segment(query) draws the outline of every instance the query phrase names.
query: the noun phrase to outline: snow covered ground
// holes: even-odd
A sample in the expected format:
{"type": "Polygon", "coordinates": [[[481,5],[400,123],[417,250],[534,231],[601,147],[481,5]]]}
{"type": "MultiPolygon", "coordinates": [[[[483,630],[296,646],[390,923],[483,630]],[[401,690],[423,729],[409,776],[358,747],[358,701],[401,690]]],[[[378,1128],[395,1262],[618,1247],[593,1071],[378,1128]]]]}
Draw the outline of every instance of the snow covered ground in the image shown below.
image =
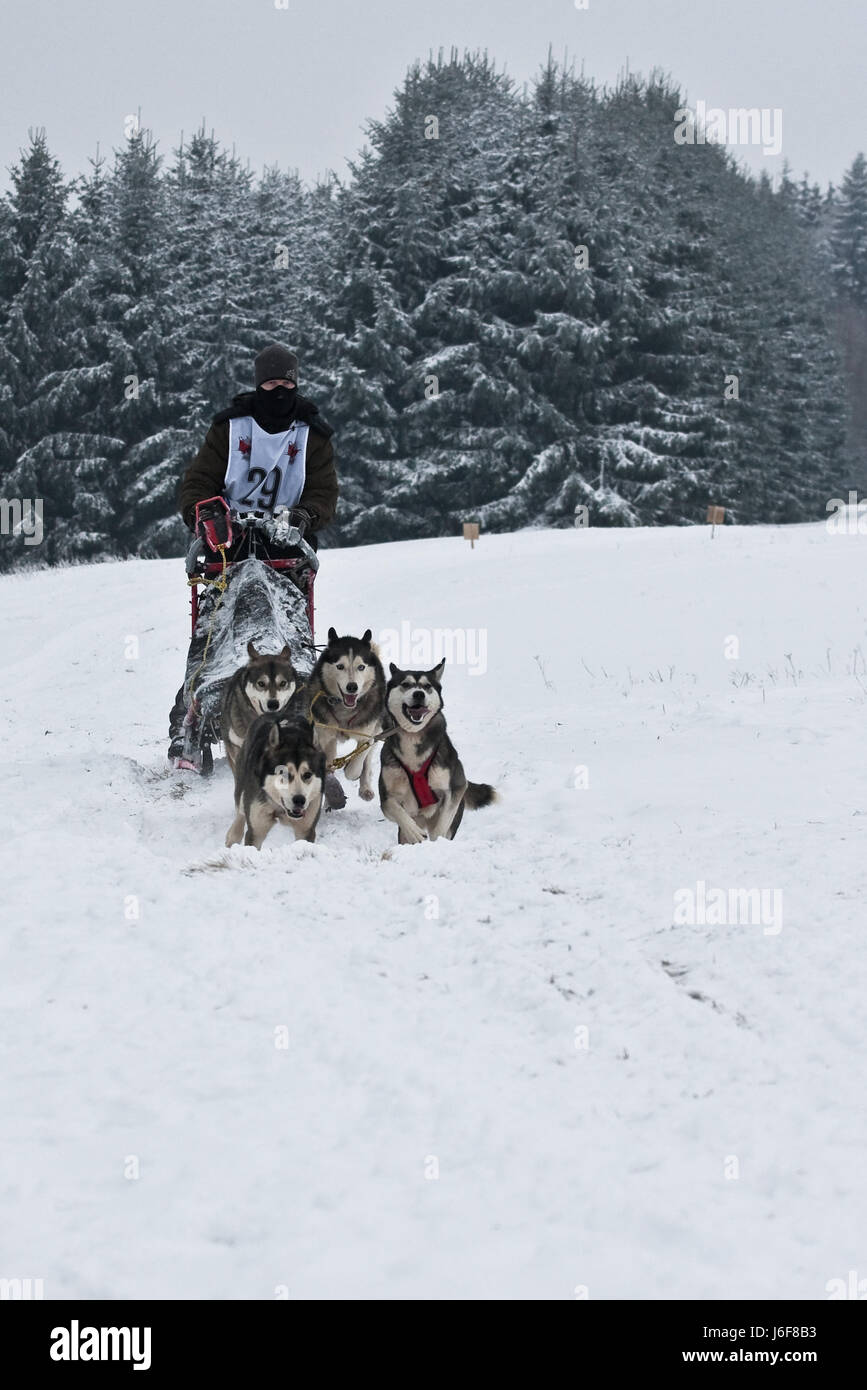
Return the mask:
{"type": "Polygon", "coordinates": [[[825,1298],[827,1281],[867,1270],[864,1075],[866,792],[860,748],[866,706],[864,540],[818,527],[548,532],[400,544],[326,553],[318,586],[318,627],[484,630],[486,670],[446,669],[446,715],[470,777],[498,785],[500,805],[465,817],[457,840],[397,848],[395,828],[352,790],[346,810],[323,819],[317,844],[298,846],[278,827],[262,851],[221,848],[231,812],[231,784],[222,758],[212,783],[182,781],[164,769],[165,719],[182,671],[188,626],[182,563],[139,561],[2,579],[3,735],[0,1125],[0,1277],[43,1278],[46,1297],[267,1298],[825,1298]]]}

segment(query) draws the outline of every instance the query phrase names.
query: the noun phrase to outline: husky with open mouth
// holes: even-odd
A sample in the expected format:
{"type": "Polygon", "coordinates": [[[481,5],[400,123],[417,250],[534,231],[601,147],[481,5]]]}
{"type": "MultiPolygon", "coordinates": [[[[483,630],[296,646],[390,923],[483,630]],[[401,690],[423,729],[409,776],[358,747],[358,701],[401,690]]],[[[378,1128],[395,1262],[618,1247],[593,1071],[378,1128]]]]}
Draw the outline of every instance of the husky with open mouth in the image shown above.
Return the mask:
{"type": "Polygon", "coordinates": [[[386,708],[398,731],[383,742],[379,788],[380,801],[384,815],[398,825],[398,842],[402,844],[443,837],[453,839],[466,808],[475,809],[490,805],[497,797],[491,785],[470,783],[446,730],[441,687],[445,659],[429,671],[403,671],[392,663],[386,691],[386,708]]]}
{"type": "MultiPolygon", "coordinates": [[[[344,731],[346,740],[359,736],[372,737],[383,730],[385,715],[385,675],[372,641],[372,632],[368,628],[360,638],[348,635],[340,637],[332,626],[328,631],[328,643],[317,662],[305,692],[306,708],[313,720],[316,743],[323,751],[328,765],[334,762],[341,736],[336,730],[344,731]]],[[[361,799],[372,800],[375,796],[372,766],[376,746],[372,745],[352,757],[343,770],[349,780],[358,780],[361,799]]],[[[342,797],[342,791],[335,778],[329,777],[328,798],[330,806],[343,805],[344,801],[333,801],[332,783],[342,797]]]]}
{"type": "Polygon", "coordinates": [[[227,847],[239,843],[246,827],[245,844],[259,848],[275,823],[290,825],[296,838],[313,842],[322,806],[325,777],[325,757],[314,743],[310,723],[295,714],[283,715],[277,713],[260,716],[249,727],[235,770],[235,817],[226,835],[227,847]]]}
{"type": "Polygon", "coordinates": [[[293,666],[288,644],[276,655],[260,653],[251,640],[247,647],[249,662],[244,666],[239,668],[227,683],[223,694],[220,717],[220,731],[228,761],[234,773],[247,730],[258,715],[277,712],[285,708],[299,684],[299,677],[293,666]]]}

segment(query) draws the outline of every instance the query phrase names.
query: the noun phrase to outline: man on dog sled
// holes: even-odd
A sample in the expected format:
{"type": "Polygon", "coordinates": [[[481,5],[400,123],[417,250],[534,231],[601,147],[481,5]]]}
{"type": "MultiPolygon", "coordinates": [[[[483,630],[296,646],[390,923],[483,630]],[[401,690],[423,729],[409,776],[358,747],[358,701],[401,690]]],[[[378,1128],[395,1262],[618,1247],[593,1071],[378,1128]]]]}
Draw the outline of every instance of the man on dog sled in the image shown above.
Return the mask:
{"type": "MultiPolygon", "coordinates": [[[[331,427],[321,416],[316,405],[297,391],[297,357],[277,343],[267,346],[255,359],[255,389],[235,396],[232,405],[215,416],[201,449],[188,467],[180,487],[180,509],[185,524],[198,533],[217,559],[219,544],[227,539],[227,516],[223,500],[231,510],[272,514],[276,508],[290,508],[289,519],[315,551],[318,529],[329,524],[335,515],[338,492],[331,427]]],[[[179,690],[169,718],[169,760],[173,767],[183,766],[183,726],[187,711],[184,684],[179,690]]],[[[188,658],[187,671],[202,657],[203,639],[194,636],[188,658]]],[[[281,559],[292,553],[273,543],[268,551],[270,559],[281,559]]],[[[225,551],[230,562],[244,540],[242,536],[225,551]]]]}

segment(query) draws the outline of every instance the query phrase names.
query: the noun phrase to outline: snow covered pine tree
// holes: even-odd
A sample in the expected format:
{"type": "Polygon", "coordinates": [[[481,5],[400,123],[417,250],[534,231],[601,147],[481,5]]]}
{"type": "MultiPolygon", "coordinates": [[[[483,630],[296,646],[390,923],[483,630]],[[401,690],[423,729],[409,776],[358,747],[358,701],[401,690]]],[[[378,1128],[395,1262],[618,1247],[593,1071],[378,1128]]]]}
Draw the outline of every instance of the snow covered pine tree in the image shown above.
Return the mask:
{"type": "MultiPolygon", "coordinates": [[[[316,550],[318,529],[334,519],[338,492],[331,427],[321,416],[316,405],[297,391],[297,357],[282,345],[274,343],[263,349],[255,359],[255,390],[236,394],[231,406],[216,415],[200,450],[186,471],[180,490],[180,508],[185,525],[195,530],[197,504],[221,496],[231,509],[272,514],[276,508],[290,508],[290,521],[316,550]]],[[[187,710],[188,681],[202,661],[206,636],[201,621],[191,641],[184,683],[179,690],[169,717],[169,760],[175,768],[184,765],[182,728],[187,710]]],[[[213,527],[208,536],[208,522],[198,521],[207,545],[214,549],[213,527]]],[[[234,559],[243,539],[228,548],[227,559],[234,559]]],[[[285,552],[272,544],[270,558],[279,559],[285,552]]]]}

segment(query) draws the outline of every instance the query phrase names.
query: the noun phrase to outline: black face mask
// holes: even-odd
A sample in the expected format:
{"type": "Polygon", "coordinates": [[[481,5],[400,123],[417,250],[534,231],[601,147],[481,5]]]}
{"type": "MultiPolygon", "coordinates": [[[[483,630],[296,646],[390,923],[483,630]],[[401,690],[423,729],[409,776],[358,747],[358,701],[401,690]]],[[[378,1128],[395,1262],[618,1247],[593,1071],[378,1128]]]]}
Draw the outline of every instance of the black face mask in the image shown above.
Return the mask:
{"type": "Polygon", "coordinates": [[[261,428],[270,433],[274,433],[288,428],[294,416],[298,388],[279,386],[269,389],[259,386],[255,393],[254,417],[261,428]]]}

